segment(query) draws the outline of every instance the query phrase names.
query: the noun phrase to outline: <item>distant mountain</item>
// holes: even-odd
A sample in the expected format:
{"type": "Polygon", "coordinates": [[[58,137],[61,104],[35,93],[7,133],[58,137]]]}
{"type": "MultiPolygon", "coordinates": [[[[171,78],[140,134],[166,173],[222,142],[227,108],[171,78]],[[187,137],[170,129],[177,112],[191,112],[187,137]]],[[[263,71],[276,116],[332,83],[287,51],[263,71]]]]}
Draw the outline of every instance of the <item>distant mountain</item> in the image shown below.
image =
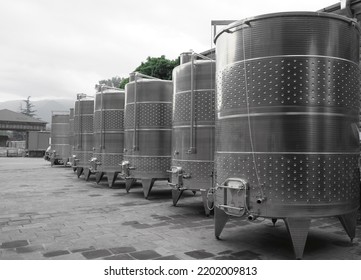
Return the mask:
{"type": "MultiPolygon", "coordinates": [[[[36,115],[35,117],[47,122],[49,127],[51,123],[51,119],[52,111],[69,111],[69,109],[74,107],[75,100],[67,99],[58,99],[54,100],[48,100],[30,101],[34,105],[33,109],[36,110],[36,115]]],[[[8,101],[0,102],[0,109],[6,109],[19,112],[21,104],[24,108],[25,103],[21,100],[14,100],[8,101]]]]}

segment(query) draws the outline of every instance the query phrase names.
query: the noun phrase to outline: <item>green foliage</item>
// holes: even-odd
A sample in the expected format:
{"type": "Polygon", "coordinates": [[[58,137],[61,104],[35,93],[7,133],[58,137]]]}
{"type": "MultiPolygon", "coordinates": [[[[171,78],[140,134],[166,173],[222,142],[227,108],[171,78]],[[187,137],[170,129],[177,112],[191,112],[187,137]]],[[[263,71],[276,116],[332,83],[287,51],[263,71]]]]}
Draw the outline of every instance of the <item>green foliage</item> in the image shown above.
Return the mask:
{"type": "Polygon", "coordinates": [[[129,78],[122,78],[122,80],[119,86],[120,87],[118,88],[125,89],[125,86],[128,82],[129,84],[129,78]]]}
{"type": "Polygon", "coordinates": [[[148,57],[146,62],[142,62],[141,65],[134,70],[143,74],[166,80],[171,80],[172,78],[172,71],[175,67],[179,65],[179,58],[174,60],[170,60],[166,58],[163,54],[162,56],[157,58],[155,57],[148,57]]]}
{"type": "Polygon", "coordinates": [[[120,84],[122,80],[123,79],[118,76],[116,76],[106,80],[101,80],[99,81],[99,85],[107,85],[107,86],[119,88],[120,84]]]}
{"type": "Polygon", "coordinates": [[[24,114],[31,117],[35,117],[36,115],[36,110],[32,109],[34,108],[34,106],[30,100],[30,97],[32,96],[28,96],[27,99],[23,100],[24,103],[25,101],[25,108],[22,107],[22,103],[20,106],[20,113],[24,114]]]}
{"type": "MultiPolygon", "coordinates": [[[[172,80],[172,72],[174,68],[180,64],[180,59],[178,58],[174,60],[170,60],[166,58],[163,54],[161,57],[148,57],[146,61],[141,63],[134,71],[157,78],[167,80],[172,80]]],[[[124,89],[126,84],[129,83],[129,78],[121,78],[117,76],[110,79],[104,80],[99,81],[99,85],[105,85],[119,88],[124,89]]]]}

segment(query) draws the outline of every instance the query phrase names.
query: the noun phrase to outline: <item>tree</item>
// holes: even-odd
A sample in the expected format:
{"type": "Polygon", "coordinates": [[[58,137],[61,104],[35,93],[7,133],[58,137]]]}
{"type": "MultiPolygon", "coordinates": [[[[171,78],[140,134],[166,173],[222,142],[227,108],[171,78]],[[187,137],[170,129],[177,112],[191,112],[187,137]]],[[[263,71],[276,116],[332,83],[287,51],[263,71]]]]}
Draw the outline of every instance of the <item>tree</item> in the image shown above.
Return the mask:
{"type": "Polygon", "coordinates": [[[167,59],[163,54],[162,56],[157,58],[155,57],[148,57],[146,62],[142,62],[141,65],[134,70],[143,74],[166,80],[171,80],[172,78],[172,72],[174,68],[180,64],[179,58],[172,60],[167,59]]]}
{"type": "MultiPolygon", "coordinates": [[[[172,80],[172,72],[174,68],[180,64],[179,56],[176,60],[171,60],[167,59],[163,54],[161,57],[148,57],[146,61],[141,63],[134,71],[157,78],[167,80],[172,80]]],[[[104,80],[99,81],[99,85],[104,85],[111,86],[119,88],[124,89],[126,84],[129,83],[129,78],[121,78],[117,76],[110,79],[104,80]]]]}
{"type": "Polygon", "coordinates": [[[32,109],[34,108],[34,106],[30,100],[30,97],[32,96],[28,96],[27,99],[23,100],[24,103],[25,101],[25,108],[22,107],[22,103],[20,106],[20,111],[21,113],[31,117],[34,117],[36,114],[36,110],[32,109]]]}
{"type": "Polygon", "coordinates": [[[99,81],[99,85],[107,85],[107,86],[119,88],[120,84],[122,80],[123,79],[118,76],[116,76],[106,80],[101,80],[99,81]]]}

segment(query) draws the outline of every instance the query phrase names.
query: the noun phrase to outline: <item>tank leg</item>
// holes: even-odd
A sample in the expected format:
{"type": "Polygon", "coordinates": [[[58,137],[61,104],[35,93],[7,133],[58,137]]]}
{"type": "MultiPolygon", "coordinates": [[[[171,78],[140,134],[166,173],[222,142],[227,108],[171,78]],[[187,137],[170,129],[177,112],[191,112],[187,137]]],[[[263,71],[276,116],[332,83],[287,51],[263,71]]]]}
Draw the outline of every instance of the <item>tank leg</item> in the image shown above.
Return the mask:
{"type": "Polygon", "coordinates": [[[89,168],[85,168],[84,171],[85,180],[88,181],[91,174],[91,172],[89,168]]]}
{"type": "Polygon", "coordinates": [[[356,231],[357,217],[357,211],[338,216],[339,219],[343,227],[350,238],[352,243],[355,236],[356,231]]]}
{"type": "Polygon", "coordinates": [[[106,175],[107,173],[107,178],[108,184],[110,188],[113,187],[115,181],[117,177],[118,173],[114,172],[107,172],[106,175]]]}
{"type": "Polygon", "coordinates": [[[302,259],[305,245],[306,243],[308,233],[311,220],[312,219],[302,218],[285,218],[284,220],[288,231],[290,235],[292,242],[296,259],[302,259]]]}
{"type": "Polygon", "coordinates": [[[128,193],[131,187],[135,181],[135,179],[131,178],[126,178],[125,180],[126,190],[128,193]]]}
{"type": "Polygon", "coordinates": [[[142,179],[142,183],[144,195],[145,198],[147,199],[151,190],[151,189],[153,186],[155,179],[142,179]]]}
{"type": "Polygon", "coordinates": [[[52,159],[50,160],[51,166],[52,167],[53,166],[55,162],[54,159],[52,159]]]}
{"type": "Polygon", "coordinates": [[[201,194],[204,207],[206,217],[207,215],[207,218],[210,214],[210,209],[208,200],[207,195],[207,190],[201,190],[201,194]]]}
{"type": "Polygon", "coordinates": [[[104,172],[97,172],[96,175],[96,183],[99,184],[99,183],[102,179],[104,175],[104,172]]]}
{"type": "Polygon", "coordinates": [[[77,170],[77,168],[75,167],[73,167],[73,172],[76,172],[77,170]]]}
{"type": "Polygon", "coordinates": [[[229,219],[229,216],[221,209],[217,207],[214,207],[214,214],[215,232],[215,236],[217,239],[221,239],[219,237],[224,227],[229,219]]]}
{"type": "Polygon", "coordinates": [[[82,167],[78,167],[76,171],[77,171],[77,175],[78,179],[82,174],[83,172],[83,168],[82,167]]]}
{"type": "Polygon", "coordinates": [[[272,218],[273,227],[274,225],[275,227],[276,221],[277,223],[277,218],[272,218]]]}
{"type": "Polygon", "coordinates": [[[176,205],[180,198],[183,193],[183,190],[176,189],[172,189],[172,196],[173,202],[173,206],[177,206],[176,205]]]}

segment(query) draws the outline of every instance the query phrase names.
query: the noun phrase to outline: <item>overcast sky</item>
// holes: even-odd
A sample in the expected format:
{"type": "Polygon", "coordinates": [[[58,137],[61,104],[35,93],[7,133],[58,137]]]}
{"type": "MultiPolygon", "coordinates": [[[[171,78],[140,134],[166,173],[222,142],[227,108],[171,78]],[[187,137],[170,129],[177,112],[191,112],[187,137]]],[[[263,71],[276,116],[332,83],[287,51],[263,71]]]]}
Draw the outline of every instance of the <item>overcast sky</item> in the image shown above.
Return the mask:
{"type": "Polygon", "coordinates": [[[236,20],[267,13],[286,11],[315,11],[339,2],[335,0],[187,0],[178,1],[166,0],[54,0],[0,0],[0,101],[24,99],[28,96],[33,100],[63,98],[75,100],[76,93],[94,94],[94,85],[100,80],[116,76],[125,77],[149,56],[156,57],[163,55],[170,59],[174,59],[182,52],[192,49],[198,53],[212,48],[211,20],[236,20]]]}

